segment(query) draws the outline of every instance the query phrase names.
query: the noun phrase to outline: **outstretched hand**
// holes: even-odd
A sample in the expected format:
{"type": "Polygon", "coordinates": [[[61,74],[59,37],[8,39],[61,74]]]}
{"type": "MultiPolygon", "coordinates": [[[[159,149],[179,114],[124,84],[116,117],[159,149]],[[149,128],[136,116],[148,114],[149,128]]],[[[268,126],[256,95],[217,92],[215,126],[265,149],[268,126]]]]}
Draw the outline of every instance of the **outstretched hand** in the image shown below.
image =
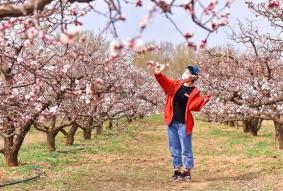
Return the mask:
{"type": "Polygon", "coordinates": [[[147,70],[148,68],[149,73],[153,74],[152,75],[161,73],[163,71],[168,67],[168,64],[160,64],[157,62],[149,61],[147,65],[147,70]]]}

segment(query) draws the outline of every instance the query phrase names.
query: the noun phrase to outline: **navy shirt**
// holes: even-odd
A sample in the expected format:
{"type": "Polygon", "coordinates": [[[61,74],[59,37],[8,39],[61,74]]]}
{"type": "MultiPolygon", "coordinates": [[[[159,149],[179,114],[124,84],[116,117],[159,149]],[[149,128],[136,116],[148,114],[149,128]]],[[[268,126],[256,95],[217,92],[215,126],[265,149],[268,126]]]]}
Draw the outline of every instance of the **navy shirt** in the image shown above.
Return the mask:
{"type": "Polygon", "coordinates": [[[192,91],[194,88],[195,87],[190,87],[183,85],[178,89],[174,97],[173,104],[173,116],[172,121],[177,122],[185,123],[185,117],[186,107],[188,100],[188,96],[192,91]]]}

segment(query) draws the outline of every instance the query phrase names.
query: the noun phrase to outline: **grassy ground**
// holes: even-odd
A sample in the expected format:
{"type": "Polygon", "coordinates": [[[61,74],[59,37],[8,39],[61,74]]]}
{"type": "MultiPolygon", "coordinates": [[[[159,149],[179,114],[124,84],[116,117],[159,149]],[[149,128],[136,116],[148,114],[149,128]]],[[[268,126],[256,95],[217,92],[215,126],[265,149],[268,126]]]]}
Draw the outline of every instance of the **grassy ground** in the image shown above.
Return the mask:
{"type": "Polygon", "coordinates": [[[31,190],[50,191],[80,190],[93,191],[129,190],[137,191],[208,190],[233,190],[240,191],[263,190],[275,190],[279,191],[283,189],[283,154],[275,150],[272,123],[265,122],[257,138],[244,133],[239,129],[213,123],[208,123],[200,121],[196,121],[193,138],[193,142],[195,161],[195,168],[193,172],[193,180],[188,183],[177,183],[170,181],[172,171],[170,157],[167,147],[167,138],[166,129],[161,116],[153,116],[133,123],[127,128],[109,131],[104,131],[103,135],[95,136],[90,141],[84,141],[81,132],[78,133],[74,146],[68,147],[64,146],[64,140],[62,136],[58,138],[57,143],[58,152],[50,153],[45,152],[44,135],[35,131],[30,134],[28,140],[23,146],[20,153],[21,166],[14,168],[3,168],[3,156],[0,160],[0,182],[27,177],[34,174],[34,167],[46,171],[47,175],[36,180],[11,186],[0,188],[5,191],[31,190]]]}

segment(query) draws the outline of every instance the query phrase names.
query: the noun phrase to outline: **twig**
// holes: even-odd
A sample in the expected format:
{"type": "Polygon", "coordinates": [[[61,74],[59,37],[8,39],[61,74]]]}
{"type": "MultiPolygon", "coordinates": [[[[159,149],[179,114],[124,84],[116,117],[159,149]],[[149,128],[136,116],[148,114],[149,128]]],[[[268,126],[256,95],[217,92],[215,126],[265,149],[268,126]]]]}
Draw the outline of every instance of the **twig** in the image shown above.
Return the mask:
{"type": "Polygon", "coordinates": [[[5,187],[5,186],[17,184],[25,182],[36,179],[43,175],[46,175],[46,172],[39,169],[33,169],[38,171],[40,172],[36,173],[38,175],[34,175],[34,176],[19,180],[10,181],[3,183],[0,184],[0,187],[5,187]]]}

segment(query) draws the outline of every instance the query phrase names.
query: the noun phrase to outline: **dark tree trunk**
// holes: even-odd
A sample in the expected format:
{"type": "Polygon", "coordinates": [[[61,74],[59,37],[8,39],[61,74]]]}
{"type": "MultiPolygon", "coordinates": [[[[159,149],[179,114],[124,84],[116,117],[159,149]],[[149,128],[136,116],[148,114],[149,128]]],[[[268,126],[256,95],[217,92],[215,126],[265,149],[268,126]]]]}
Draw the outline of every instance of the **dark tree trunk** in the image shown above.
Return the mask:
{"type": "Polygon", "coordinates": [[[78,128],[78,125],[77,124],[73,124],[71,127],[70,131],[66,134],[66,145],[73,145],[74,141],[74,137],[76,132],[78,128]]]}
{"type": "Polygon", "coordinates": [[[263,120],[258,118],[252,118],[244,120],[243,124],[243,128],[244,132],[248,132],[254,136],[257,136],[257,134],[261,126],[263,120]]]}
{"type": "Polygon", "coordinates": [[[18,131],[16,135],[13,134],[16,128],[8,126],[7,129],[9,129],[5,131],[5,134],[8,136],[4,138],[4,155],[5,165],[10,167],[19,165],[18,158],[18,154],[21,146],[23,142],[26,135],[30,129],[31,125],[32,125],[32,121],[31,120],[24,125],[24,126],[18,128],[22,128],[18,131]]]}
{"type": "Polygon", "coordinates": [[[133,120],[132,118],[128,117],[127,120],[130,124],[133,120]]]}
{"type": "Polygon", "coordinates": [[[10,129],[5,132],[5,134],[9,137],[5,137],[4,140],[4,153],[5,165],[10,167],[17,166],[19,165],[18,160],[18,152],[15,152],[13,146],[15,146],[13,141],[14,139],[14,134],[13,136],[14,130],[15,129],[10,129]]]}
{"type": "Polygon", "coordinates": [[[83,130],[83,135],[85,140],[87,140],[91,139],[92,133],[93,124],[94,122],[93,117],[89,117],[87,123],[86,127],[82,128],[83,130]]]}
{"type": "Polygon", "coordinates": [[[230,127],[235,127],[235,122],[233,121],[229,121],[228,123],[230,127]]]}
{"type": "Polygon", "coordinates": [[[85,129],[83,129],[83,131],[84,139],[88,140],[91,139],[92,131],[91,129],[87,128],[85,129]]]}
{"type": "Polygon", "coordinates": [[[248,123],[244,120],[242,121],[243,127],[243,132],[248,133],[249,131],[248,124],[247,126],[248,123]]]}
{"type": "Polygon", "coordinates": [[[283,124],[281,124],[277,122],[274,121],[275,132],[275,136],[276,148],[279,150],[283,150],[283,124]]]}
{"type": "Polygon", "coordinates": [[[56,135],[59,133],[55,131],[51,131],[47,133],[47,151],[50,152],[54,152],[56,149],[56,145],[55,141],[56,139],[56,135]]]}
{"type": "Polygon", "coordinates": [[[108,127],[108,129],[112,130],[113,126],[113,121],[111,120],[109,120],[108,127]]]}
{"type": "Polygon", "coordinates": [[[14,167],[19,165],[18,160],[18,152],[14,152],[11,150],[9,151],[5,150],[4,159],[5,157],[5,165],[9,167],[14,167]]]}

